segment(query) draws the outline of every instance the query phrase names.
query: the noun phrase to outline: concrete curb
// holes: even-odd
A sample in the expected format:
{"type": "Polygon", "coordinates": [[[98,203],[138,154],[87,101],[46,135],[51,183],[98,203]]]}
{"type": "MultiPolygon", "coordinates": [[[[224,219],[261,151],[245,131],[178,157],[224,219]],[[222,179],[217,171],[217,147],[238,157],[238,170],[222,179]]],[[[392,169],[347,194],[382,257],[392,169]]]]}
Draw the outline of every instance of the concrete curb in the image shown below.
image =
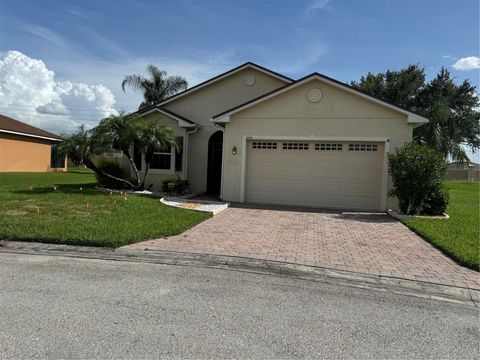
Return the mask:
{"type": "Polygon", "coordinates": [[[480,290],[402,279],[391,277],[357,273],[318,267],[232,256],[163,251],[151,251],[124,249],[114,249],[93,247],[10,241],[0,240],[0,253],[8,253],[70,257],[117,261],[142,262],[168,265],[191,266],[204,267],[249,272],[268,275],[287,276],[305,280],[325,282],[340,285],[364,288],[430,299],[468,304],[476,307],[480,306],[480,290]]]}

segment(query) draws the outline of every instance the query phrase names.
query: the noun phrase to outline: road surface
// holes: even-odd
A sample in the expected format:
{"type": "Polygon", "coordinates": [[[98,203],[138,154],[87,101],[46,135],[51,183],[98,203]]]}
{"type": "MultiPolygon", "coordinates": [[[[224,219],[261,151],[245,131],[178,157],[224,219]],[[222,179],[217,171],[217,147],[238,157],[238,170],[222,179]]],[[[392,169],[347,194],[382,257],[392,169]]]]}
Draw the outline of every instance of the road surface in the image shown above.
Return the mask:
{"type": "Polygon", "coordinates": [[[376,291],[276,276],[262,275],[236,271],[152,264],[0,253],[0,358],[223,358],[404,358],[449,358],[456,359],[479,358],[479,311],[471,306],[428,300],[376,291]]]}

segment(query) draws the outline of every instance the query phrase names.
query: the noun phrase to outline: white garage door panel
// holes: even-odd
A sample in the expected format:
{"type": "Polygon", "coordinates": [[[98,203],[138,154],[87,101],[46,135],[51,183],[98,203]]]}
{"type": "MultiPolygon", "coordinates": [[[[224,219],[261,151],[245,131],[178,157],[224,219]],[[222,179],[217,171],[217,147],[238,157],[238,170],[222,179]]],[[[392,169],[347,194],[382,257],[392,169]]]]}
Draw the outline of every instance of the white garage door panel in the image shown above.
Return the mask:
{"type": "MultiPolygon", "coordinates": [[[[296,142],[309,145],[307,150],[282,149],[284,141],[267,140],[277,144],[277,149],[269,149],[253,148],[252,141],[247,142],[247,154],[245,190],[245,200],[248,202],[334,208],[380,210],[380,194],[383,158],[383,143],[369,143],[368,150],[376,149],[376,151],[361,150],[353,151],[355,147],[349,150],[349,142],[336,142],[337,146],[341,143],[341,150],[315,150],[315,145],[323,142],[296,142]]],[[[360,143],[355,142],[357,150],[361,148],[360,143]]]]}

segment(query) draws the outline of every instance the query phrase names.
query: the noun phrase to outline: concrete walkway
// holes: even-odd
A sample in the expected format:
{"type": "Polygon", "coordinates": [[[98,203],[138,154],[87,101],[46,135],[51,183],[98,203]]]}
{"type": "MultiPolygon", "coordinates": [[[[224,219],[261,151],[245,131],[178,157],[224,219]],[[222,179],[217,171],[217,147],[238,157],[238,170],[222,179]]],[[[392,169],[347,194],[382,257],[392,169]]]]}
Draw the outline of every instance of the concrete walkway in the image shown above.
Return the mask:
{"type": "Polygon", "coordinates": [[[233,207],[177,236],[146,241],[124,247],[132,250],[169,251],[244,257],[263,260],[277,261],[373,275],[377,275],[480,290],[480,274],[473,270],[460,266],[402,224],[387,215],[377,214],[348,215],[337,212],[330,212],[307,209],[276,207],[263,208],[233,207]]]}

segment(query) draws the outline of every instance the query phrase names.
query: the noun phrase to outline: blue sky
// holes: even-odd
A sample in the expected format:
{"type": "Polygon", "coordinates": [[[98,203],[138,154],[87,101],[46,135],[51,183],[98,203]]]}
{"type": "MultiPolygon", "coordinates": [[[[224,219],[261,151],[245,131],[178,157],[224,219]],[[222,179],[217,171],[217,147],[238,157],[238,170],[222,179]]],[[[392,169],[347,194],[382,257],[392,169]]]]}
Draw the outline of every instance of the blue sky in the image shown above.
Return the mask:
{"type": "MultiPolygon", "coordinates": [[[[128,91],[124,95],[119,85],[126,74],[143,72],[146,64],[154,63],[172,73],[184,75],[192,85],[247,61],[252,61],[295,78],[317,71],[345,82],[358,79],[362,74],[400,68],[412,63],[419,63],[431,77],[443,66],[447,67],[459,82],[466,78],[479,85],[477,58],[468,58],[476,64],[467,63],[468,70],[458,71],[452,66],[458,59],[479,56],[479,0],[412,0],[392,1],[316,0],[276,1],[272,0],[212,1],[181,0],[175,1],[138,1],[112,0],[52,1],[0,0],[0,59],[9,51],[15,50],[27,57],[22,60],[26,67],[42,70],[41,65],[28,61],[33,58],[43,61],[45,68],[55,73],[54,79],[34,79],[29,76],[33,71],[4,66],[3,74],[10,72],[29,78],[34,86],[52,80],[48,88],[63,89],[55,106],[45,105],[43,110],[63,105],[76,121],[45,121],[48,129],[60,131],[83,120],[93,123],[103,109],[134,110],[140,101],[140,96],[128,91]],[[98,97],[100,105],[88,102],[90,93],[98,97]],[[102,84],[105,88],[93,88],[94,84],[102,84]]],[[[25,115],[31,100],[20,92],[9,110],[25,115]]],[[[41,99],[33,103],[42,105],[41,99]]]]}

